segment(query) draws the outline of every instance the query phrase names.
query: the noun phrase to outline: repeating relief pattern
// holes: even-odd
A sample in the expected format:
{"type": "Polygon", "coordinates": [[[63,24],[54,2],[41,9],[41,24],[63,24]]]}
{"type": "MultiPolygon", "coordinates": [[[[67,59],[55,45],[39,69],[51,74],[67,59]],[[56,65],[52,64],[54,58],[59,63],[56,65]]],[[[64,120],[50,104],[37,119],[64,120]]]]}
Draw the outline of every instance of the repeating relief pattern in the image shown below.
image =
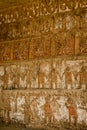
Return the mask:
{"type": "Polygon", "coordinates": [[[67,90],[74,89],[79,89],[86,90],[87,86],[87,79],[86,81],[87,75],[87,64],[86,60],[69,60],[63,59],[65,60],[57,59],[50,59],[46,60],[40,60],[32,61],[28,63],[23,64],[18,64],[2,65],[0,67],[0,76],[1,82],[0,86],[4,89],[32,89],[36,88],[41,89],[69,89],[67,90]]]}
{"type": "Polygon", "coordinates": [[[63,128],[64,123],[68,127],[73,125],[78,128],[80,126],[87,126],[87,56],[86,58],[87,52],[87,1],[85,0],[38,0],[34,1],[30,0],[29,4],[20,4],[20,6],[10,7],[10,9],[1,10],[0,13],[0,119],[7,123],[18,123],[23,124],[27,126],[32,125],[48,125],[56,127],[57,126],[59,130],[61,129],[60,124],[63,128]]]}
{"type": "Polygon", "coordinates": [[[23,124],[27,126],[31,125],[39,125],[39,126],[52,124],[52,126],[58,125],[60,122],[60,126],[65,127],[66,127],[65,122],[68,123],[69,127],[72,125],[77,126],[83,125],[85,128],[87,125],[87,90],[87,63],[86,59],[63,59],[55,58],[57,59],[52,58],[54,59],[40,60],[32,60],[26,63],[13,63],[1,64],[0,67],[0,117],[4,122],[9,123],[16,123],[23,124]]]}
{"type": "Polygon", "coordinates": [[[6,42],[1,42],[0,45],[0,61],[14,61],[19,60],[21,61],[33,59],[52,58],[52,57],[55,58],[61,56],[86,56],[87,52],[87,46],[86,42],[87,42],[86,38],[87,34],[85,30],[83,31],[85,32],[77,32],[77,34],[75,35],[69,32],[64,31],[54,35],[52,34],[47,34],[46,36],[42,37],[37,37],[30,39],[21,40],[10,42],[12,41],[6,42]]]}
{"type": "MultiPolygon", "coordinates": [[[[54,127],[59,122],[65,123],[66,122],[71,124],[77,126],[77,124],[82,125],[87,125],[87,110],[86,112],[87,106],[87,99],[86,95],[87,93],[84,91],[79,91],[81,92],[75,91],[68,91],[70,92],[65,91],[61,92],[61,93],[57,91],[42,91],[44,92],[38,91],[33,91],[29,92],[25,90],[26,91],[4,91],[2,94],[6,96],[2,96],[3,102],[0,102],[1,105],[3,105],[3,109],[1,110],[0,117],[6,122],[18,122],[22,124],[31,125],[37,125],[35,124],[41,125],[45,124],[46,125],[51,124],[49,125],[54,124],[54,127]],[[84,99],[83,97],[84,95],[84,99]],[[7,103],[6,101],[7,99],[7,103]]],[[[62,127],[63,129],[63,124],[62,127]]]]}
{"type": "Polygon", "coordinates": [[[0,52],[2,56],[0,58],[1,61],[6,60],[4,61],[11,60],[28,60],[32,58],[47,58],[51,57],[64,56],[69,55],[67,56],[78,55],[86,55],[87,53],[87,38],[86,40],[87,34],[87,4],[86,0],[82,1],[83,0],[77,1],[79,0],[60,0],[62,1],[54,0],[38,0],[34,2],[31,2],[31,1],[27,4],[20,5],[20,6],[0,11],[0,46],[1,50],[0,52]],[[24,52],[23,50],[22,48],[24,48],[24,52]]]}
{"type": "Polygon", "coordinates": [[[48,58],[55,57],[53,58],[60,56],[77,56],[77,55],[81,56],[81,55],[83,56],[87,54],[87,46],[86,41],[87,43],[86,36],[87,38],[87,33],[84,29],[84,32],[77,32],[77,33],[75,36],[72,32],[62,31],[64,32],[59,31],[57,35],[57,33],[53,35],[54,34],[47,34],[46,36],[36,37],[31,39],[19,40],[11,42],[12,41],[6,42],[0,42],[0,60],[3,61],[9,61],[20,60],[20,61],[32,59],[48,58]]]}

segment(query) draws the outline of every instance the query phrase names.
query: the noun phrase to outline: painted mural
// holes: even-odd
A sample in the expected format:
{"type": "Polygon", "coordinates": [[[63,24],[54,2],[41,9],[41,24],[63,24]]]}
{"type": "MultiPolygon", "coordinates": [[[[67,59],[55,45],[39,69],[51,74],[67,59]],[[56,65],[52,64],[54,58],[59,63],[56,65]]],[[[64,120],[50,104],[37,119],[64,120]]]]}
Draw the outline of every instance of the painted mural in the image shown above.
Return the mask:
{"type": "MultiPolygon", "coordinates": [[[[61,92],[50,91],[52,92],[47,91],[41,92],[43,91],[37,92],[32,92],[34,91],[29,92],[25,91],[14,91],[10,92],[6,91],[3,93],[6,94],[6,97],[3,97],[3,108],[0,113],[0,118],[4,121],[8,123],[9,122],[13,123],[26,124],[26,126],[33,125],[47,125],[51,124],[55,126],[56,123],[56,125],[60,122],[64,123],[64,122],[69,124],[69,126],[71,125],[78,126],[82,124],[82,125],[86,126],[87,124],[87,102],[86,95],[87,93],[83,91],[79,92],[72,91],[68,92],[65,91],[60,93],[61,92]],[[6,99],[8,99],[8,101],[6,104],[6,99]]],[[[0,103],[1,105],[1,101],[0,103]]]]}
{"type": "Polygon", "coordinates": [[[63,122],[68,123],[69,126],[73,125],[75,126],[83,124],[84,124],[85,127],[87,124],[87,95],[86,97],[87,91],[87,64],[86,60],[81,60],[62,59],[64,60],[58,59],[50,59],[46,60],[38,60],[29,62],[24,64],[20,63],[3,65],[0,66],[0,86],[2,93],[3,91],[3,95],[1,98],[1,104],[2,108],[0,107],[1,111],[0,115],[1,119],[5,121],[6,122],[13,122],[17,123],[24,124],[27,126],[32,125],[47,125],[51,124],[54,126],[55,124],[63,122]]]}
{"type": "Polygon", "coordinates": [[[61,130],[65,129],[72,130],[87,130],[87,1],[85,0],[37,0],[35,1],[29,0],[29,3],[21,4],[4,10],[0,10],[0,121],[7,123],[13,123],[27,126],[41,126],[53,128],[52,130],[61,130]]]}
{"type": "Polygon", "coordinates": [[[35,1],[31,1],[26,5],[22,5],[12,8],[8,9],[10,10],[4,10],[0,11],[0,60],[3,61],[25,60],[34,59],[46,58],[50,58],[54,57],[55,58],[61,56],[72,56],[87,55],[87,8],[87,4],[86,0],[84,0],[84,2],[76,0],[75,1],[71,0],[61,0],[63,1],[52,0],[46,1],[48,0],[39,0],[35,1]]]}
{"type": "Polygon", "coordinates": [[[0,83],[0,87],[2,87],[2,89],[22,89],[36,89],[34,88],[43,89],[69,89],[67,90],[76,89],[81,89],[86,90],[87,86],[87,80],[86,82],[87,74],[87,64],[86,60],[69,60],[63,59],[65,60],[57,59],[50,59],[46,60],[39,60],[33,61],[23,64],[14,64],[4,65],[0,65],[0,78],[1,82],[0,83]]]}

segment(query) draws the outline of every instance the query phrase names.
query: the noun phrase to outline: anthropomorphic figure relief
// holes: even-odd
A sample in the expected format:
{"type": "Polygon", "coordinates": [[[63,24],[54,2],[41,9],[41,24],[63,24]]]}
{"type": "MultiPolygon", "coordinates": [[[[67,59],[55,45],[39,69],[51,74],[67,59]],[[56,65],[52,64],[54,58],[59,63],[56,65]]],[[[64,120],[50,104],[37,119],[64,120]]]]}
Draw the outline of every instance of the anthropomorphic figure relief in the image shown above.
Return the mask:
{"type": "Polygon", "coordinates": [[[16,65],[11,65],[11,70],[9,83],[11,87],[11,89],[19,89],[20,81],[20,70],[19,72],[20,68],[19,70],[20,66],[16,65]]]}
{"type": "Polygon", "coordinates": [[[25,74],[21,74],[20,79],[20,89],[25,89],[26,87],[26,75],[25,74]]]}
{"type": "Polygon", "coordinates": [[[22,113],[23,115],[24,111],[25,98],[24,94],[20,93],[19,94],[17,98],[17,111],[18,113],[22,113]]]}
{"type": "Polygon", "coordinates": [[[66,88],[68,89],[72,89],[72,73],[69,67],[67,67],[65,72],[65,76],[66,82],[65,80],[66,84],[66,88]]]}
{"type": "Polygon", "coordinates": [[[72,118],[74,120],[74,124],[77,125],[78,115],[77,111],[76,106],[73,100],[69,98],[67,101],[66,105],[68,109],[69,115],[69,122],[71,125],[72,122],[72,118]]]}
{"type": "Polygon", "coordinates": [[[37,113],[39,121],[42,122],[44,121],[44,115],[45,117],[44,113],[43,106],[45,102],[45,97],[44,99],[43,91],[39,97],[38,96],[38,100],[37,107],[38,113],[37,113]]]}
{"type": "Polygon", "coordinates": [[[8,69],[10,68],[5,68],[4,81],[4,89],[8,89],[9,83],[9,70],[8,69]]]}
{"type": "Polygon", "coordinates": [[[25,112],[25,117],[24,118],[26,125],[28,125],[32,123],[38,122],[39,121],[38,112],[37,103],[38,105],[38,97],[34,96],[31,96],[27,95],[25,101],[24,112],[25,110],[24,114],[25,112]]]}
{"type": "Polygon", "coordinates": [[[54,123],[58,121],[59,120],[60,120],[59,116],[60,118],[60,112],[59,111],[60,105],[58,101],[58,96],[52,96],[51,99],[50,103],[53,114],[52,119],[52,123],[54,123]],[[54,108],[54,106],[55,106],[55,107],[54,108]]]}
{"type": "Polygon", "coordinates": [[[20,87],[20,75],[15,75],[14,80],[14,85],[13,83],[14,89],[19,89],[20,87]]]}
{"type": "Polygon", "coordinates": [[[41,62],[39,71],[38,72],[38,80],[39,88],[48,88],[46,89],[51,88],[51,65],[49,61],[44,61],[42,62],[41,62]]]}
{"type": "Polygon", "coordinates": [[[56,68],[57,80],[57,88],[60,89],[65,89],[66,87],[65,83],[65,79],[66,65],[66,60],[62,60],[64,59],[60,60],[57,60],[56,63],[55,70],[56,68]]]}
{"type": "Polygon", "coordinates": [[[31,89],[31,78],[30,80],[31,71],[28,65],[28,70],[26,76],[26,85],[27,89],[31,89]]]}
{"type": "Polygon", "coordinates": [[[54,89],[58,88],[57,87],[57,73],[55,69],[56,68],[53,68],[51,74],[52,87],[54,89]]]}
{"type": "Polygon", "coordinates": [[[4,93],[2,91],[1,97],[2,95],[0,102],[1,100],[1,104],[0,105],[1,105],[0,110],[0,114],[1,120],[5,122],[6,123],[10,123],[10,96],[7,92],[6,94],[4,93]],[[3,95],[5,94],[5,96],[3,95]]]}
{"type": "Polygon", "coordinates": [[[38,97],[36,97],[32,99],[30,105],[32,112],[32,118],[33,120],[31,121],[36,121],[34,122],[38,121],[39,117],[38,119],[38,111],[37,107],[38,101],[38,97]]]}
{"type": "Polygon", "coordinates": [[[65,96],[61,95],[62,96],[58,96],[57,105],[58,103],[57,107],[58,105],[58,114],[56,116],[57,121],[62,121],[60,120],[67,121],[68,119],[68,111],[66,105],[65,106],[67,98],[65,96]]]}
{"type": "Polygon", "coordinates": [[[72,88],[75,89],[80,89],[80,77],[79,73],[81,68],[80,61],[72,61],[71,63],[69,62],[71,72],[72,84],[72,88]]]}
{"type": "Polygon", "coordinates": [[[85,97],[84,98],[81,94],[77,103],[78,119],[79,124],[80,123],[85,122],[83,123],[87,125],[87,99],[86,92],[85,94],[83,90],[83,93],[85,97]]]}
{"type": "Polygon", "coordinates": [[[10,106],[11,110],[10,113],[10,117],[11,121],[14,121],[15,119],[14,114],[17,113],[17,101],[18,93],[16,92],[12,92],[10,98],[10,106]]]}
{"type": "Polygon", "coordinates": [[[87,72],[85,68],[83,67],[82,66],[80,73],[80,83],[81,89],[86,90],[87,86],[87,72]]]}
{"type": "Polygon", "coordinates": [[[25,112],[25,124],[28,125],[30,125],[28,124],[32,122],[33,119],[34,121],[34,116],[30,105],[26,105],[25,112]]]}
{"type": "Polygon", "coordinates": [[[4,117],[3,104],[3,91],[0,87],[0,118],[2,122],[4,117]]]}
{"type": "Polygon", "coordinates": [[[34,72],[32,71],[30,80],[31,84],[31,88],[36,89],[34,88],[38,88],[38,76],[36,71],[34,72]]]}
{"type": "Polygon", "coordinates": [[[72,74],[72,80],[73,82],[72,87],[75,89],[79,89],[80,87],[80,79],[79,72],[73,71],[72,74]]]}
{"type": "Polygon", "coordinates": [[[10,93],[6,94],[6,96],[4,100],[5,108],[5,121],[6,123],[10,123],[10,109],[11,111],[10,104],[10,94],[8,94],[10,93]],[[6,100],[7,100],[7,101],[6,102],[6,100]]]}
{"type": "MultiPolygon", "coordinates": [[[[28,93],[25,98],[25,104],[24,111],[25,115],[24,120],[25,120],[25,124],[28,125],[36,120],[36,116],[33,110],[35,109],[33,108],[34,106],[32,106],[33,101],[34,100],[30,101],[30,97],[28,93]]],[[[36,104],[36,101],[35,102],[36,104]]],[[[37,106],[35,106],[35,107],[36,107],[37,106]]]]}
{"type": "Polygon", "coordinates": [[[38,77],[38,81],[39,85],[38,83],[39,88],[44,88],[45,80],[45,73],[43,72],[39,72],[38,77]]]}
{"type": "MultiPolygon", "coordinates": [[[[29,83],[30,84],[30,87],[32,89],[38,88],[38,65],[37,62],[31,62],[30,66],[29,66],[29,70],[28,70],[29,72],[28,72],[28,75],[30,77],[30,81],[29,81],[30,83],[29,83]]],[[[27,78],[28,78],[28,77],[27,78]]],[[[29,79],[28,79],[29,80],[29,79]]]]}
{"type": "Polygon", "coordinates": [[[44,111],[45,115],[45,122],[46,124],[51,123],[53,123],[53,118],[54,120],[53,116],[53,112],[51,106],[50,101],[48,97],[46,97],[45,100],[45,104],[43,106],[44,111]]]}
{"type": "Polygon", "coordinates": [[[4,88],[4,75],[5,71],[4,73],[4,67],[2,66],[0,66],[0,87],[4,88]]]}

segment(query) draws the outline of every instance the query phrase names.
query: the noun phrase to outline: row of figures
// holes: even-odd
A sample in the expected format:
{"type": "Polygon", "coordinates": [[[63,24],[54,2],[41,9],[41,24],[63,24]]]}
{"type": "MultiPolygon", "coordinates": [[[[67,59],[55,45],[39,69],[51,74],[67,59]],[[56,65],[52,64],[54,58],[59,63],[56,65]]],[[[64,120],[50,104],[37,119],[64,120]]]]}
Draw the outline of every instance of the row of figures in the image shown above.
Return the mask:
{"type": "Polygon", "coordinates": [[[34,123],[39,124],[45,124],[45,125],[50,123],[54,124],[58,122],[69,122],[71,126],[71,124],[77,125],[77,123],[81,123],[82,125],[83,121],[87,126],[87,111],[86,113],[87,106],[86,102],[81,100],[81,99],[75,102],[73,98],[73,97],[58,96],[46,95],[40,96],[42,95],[34,96],[29,96],[28,94],[24,94],[24,95],[20,93],[21,94],[17,94],[19,95],[13,93],[13,95],[10,95],[9,93],[9,99],[8,97],[9,103],[8,101],[8,106],[6,105],[7,103],[3,102],[6,104],[2,106],[0,106],[0,116],[1,120],[2,120],[7,123],[13,123],[11,122],[19,123],[23,124],[27,126],[30,124],[34,123]]]}
{"type": "Polygon", "coordinates": [[[38,68],[39,67],[30,69],[27,65],[27,67],[23,66],[22,68],[15,65],[15,66],[14,70],[12,67],[14,66],[10,66],[9,70],[8,68],[0,67],[0,85],[2,88],[3,89],[13,90],[14,89],[81,89],[86,90],[87,86],[87,70],[83,67],[78,71],[73,69],[73,71],[70,67],[62,68],[61,71],[59,66],[59,71],[57,67],[53,67],[52,69],[46,68],[43,67],[43,70],[38,69],[38,68]]]}

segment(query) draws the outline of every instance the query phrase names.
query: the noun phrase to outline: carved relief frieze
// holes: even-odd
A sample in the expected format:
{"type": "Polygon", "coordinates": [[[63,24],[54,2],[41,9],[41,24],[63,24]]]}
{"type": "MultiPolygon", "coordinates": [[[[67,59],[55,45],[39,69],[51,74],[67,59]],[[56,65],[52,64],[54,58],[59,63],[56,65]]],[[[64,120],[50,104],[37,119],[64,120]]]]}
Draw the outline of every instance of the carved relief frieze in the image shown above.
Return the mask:
{"type": "Polygon", "coordinates": [[[1,76],[0,77],[1,83],[0,85],[2,89],[8,89],[12,90],[17,89],[17,90],[26,89],[30,90],[31,89],[54,89],[52,90],[58,89],[62,90],[63,89],[69,89],[67,90],[76,89],[81,89],[85,91],[87,87],[86,77],[87,73],[87,65],[86,60],[67,60],[55,59],[41,60],[42,59],[34,61],[29,62],[26,64],[21,64],[23,63],[16,65],[18,64],[5,65],[0,67],[1,76]]]}
{"type": "Polygon", "coordinates": [[[69,30],[77,28],[78,30],[81,27],[86,27],[86,23],[85,25],[84,22],[86,19],[86,9],[87,5],[86,1],[84,2],[80,1],[79,4],[77,0],[74,1],[72,0],[71,1],[65,0],[60,1],[60,2],[56,0],[51,0],[49,1],[45,0],[43,1],[37,1],[33,3],[29,3],[26,5],[21,5],[18,7],[12,8],[8,11],[1,11],[0,14],[0,20],[1,18],[0,24],[1,32],[0,30],[1,35],[0,36],[0,40],[4,40],[2,41],[9,40],[18,39],[31,37],[31,35],[36,35],[42,32],[41,31],[43,28],[43,32],[46,33],[51,30],[54,34],[55,29],[59,31],[60,29],[69,30]],[[43,20],[42,22],[40,21],[43,20]],[[49,21],[48,19],[49,17],[49,21]],[[30,22],[31,20],[31,24],[30,22]],[[44,23],[46,24],[43,24],[44,23]]]}
{"type": "Polygon", "coordinates": [[[78,124],[77,128],[81,127],[79,126],[80,124],[85,126],[86,124],[87,126],[86,117],[87,119],[86,110],[86,92],[79,92],[75,91],[67,92],[60,92],[60,93],[52,91],[48,92],[48,91],[41,92],[30,91],[32,92],[22,91],[18,92],[16,91],[8,92],[10,91],[5,91],[4,90],[3,95],[5,95],[1,100],[4,104],[2,108],[3,112],[1,112],[1,119],[4,119],[5,122],[14,123],[14,122],[24,124],[27,126],[29,125],[33,126],[32,125],[36,126],[39,125],[39,126],[52,124],[52,126],[57,126],[56,123],[59,123],[59,126],[65,128],[67,124],[69,124],[69,128],[73,123],[73,127],[77,125],[78,124]],[[66,125],[63,126],[63,123],[66,122],[66,125]],[[4,101],[8,100],[7,101],[7,102],[4,101]],[[84,120],[84,124],[83,122],[84,120]]]}
{"type": "Polygon", "coordinates": [[[17,123],[22,124],[26,126],[36,126],[34,125],[44,126],[61,129],[65,128],[70,129],[75,126],[75,129],[79,129],[78,127],[87,126],[87,56],[86,58],[87,52],[87,4],[86,0],[38,0],[34,1],[30,0],[28,4],[21,4],[14,7],[0,11],[0,119],[7,123],[17,123]]]}

